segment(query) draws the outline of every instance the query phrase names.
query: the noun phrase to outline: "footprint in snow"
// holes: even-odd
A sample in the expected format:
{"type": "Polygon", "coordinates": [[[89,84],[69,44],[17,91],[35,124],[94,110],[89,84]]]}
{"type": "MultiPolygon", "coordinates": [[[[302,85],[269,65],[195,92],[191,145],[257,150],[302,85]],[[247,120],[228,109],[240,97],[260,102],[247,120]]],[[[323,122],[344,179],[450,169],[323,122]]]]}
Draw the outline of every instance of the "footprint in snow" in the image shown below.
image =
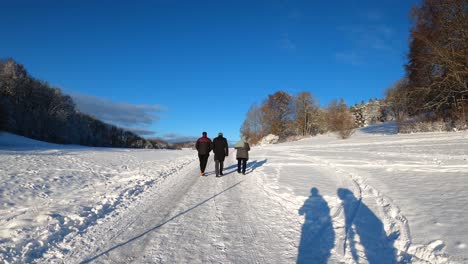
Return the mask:
{"type": "Polygon", "coordinates": [[[459,249],[465,249],[466,248],[466,244],[459,241],[456,243],[456,247],[459,249]]]}
{"type": "Polygon", "coordinates": [[[436,240],[429,243],[428,247],[435,251],[439,251],[443,249],[444,247],[445,249],[445,243],[441,240],[436,240]]]}

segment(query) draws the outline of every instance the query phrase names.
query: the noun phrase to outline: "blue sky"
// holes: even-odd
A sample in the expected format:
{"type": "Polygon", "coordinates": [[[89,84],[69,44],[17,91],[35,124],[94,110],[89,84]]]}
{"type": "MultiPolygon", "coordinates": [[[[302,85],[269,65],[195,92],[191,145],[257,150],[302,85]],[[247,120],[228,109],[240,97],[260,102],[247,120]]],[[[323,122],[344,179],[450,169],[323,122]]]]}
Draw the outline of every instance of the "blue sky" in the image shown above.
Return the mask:
{"type": "Polygon", "coordinates": [[[259,103],[269,95],[279,90],[295,94],[301,91],[309,91],[317,97],[321,105],[342,97],[349,104],[383,96],[384,90],[404,75],[410,24],[409,9],[420,2],[415,0],[391,0],[371,1],[363,0],[295,1],[279,0],[257,1],[179,1],[171,0],[149,1],[22,1],[0,0],[0,33],[0,57],[11,57],[24,65],[32,75],[62,89],[67,93],[73,94],[79,108],[109,122],[138,130],[142,135],[172,139],[196,138],[205,130],[211,137],[221,130],[228,139],[234,141],[239,138],[239,130],[249,106],[255,102],[259,103]]]}

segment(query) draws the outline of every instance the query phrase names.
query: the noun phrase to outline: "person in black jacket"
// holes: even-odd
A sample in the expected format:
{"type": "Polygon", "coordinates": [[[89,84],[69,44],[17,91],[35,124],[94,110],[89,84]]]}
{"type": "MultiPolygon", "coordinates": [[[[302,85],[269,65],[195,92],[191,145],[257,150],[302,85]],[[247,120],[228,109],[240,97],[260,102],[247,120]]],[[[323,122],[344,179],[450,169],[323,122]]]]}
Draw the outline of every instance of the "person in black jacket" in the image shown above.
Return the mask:
{"type": "Polygon", "coordinates": [[[218,135],[218,137],[213,140],[213,148],[215,164],[215,169],[216,177],[224,176],[223,175],[223,164],[226,156],[228,156],[228,146],[227,139],[222,136],[224,135],[220,132],[218,135]]]}
{"type": "Polygon", "coordinates": [[[202,137],[197,140],[196,145],[196,149],[197,149],[200,162],[200,176],[205,176],[205,171],[210,151],[211,151],[212,143],[211,139],[207,137],[207,132],[202,132],[202,137]]]}

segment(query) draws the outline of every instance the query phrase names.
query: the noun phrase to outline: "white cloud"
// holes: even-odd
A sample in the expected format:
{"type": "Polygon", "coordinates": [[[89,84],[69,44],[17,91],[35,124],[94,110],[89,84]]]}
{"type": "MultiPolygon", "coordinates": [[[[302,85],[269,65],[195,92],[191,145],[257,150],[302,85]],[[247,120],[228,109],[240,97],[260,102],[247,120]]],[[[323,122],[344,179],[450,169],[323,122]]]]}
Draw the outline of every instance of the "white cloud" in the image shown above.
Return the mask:
{"type": "Polygon", "coordinates": [[[137,126],[148,126],[159,119],[158,113],[164,111],[164,108],[159,105],[139,105],[113,101],[111,100],[88,95],[75,93],[71,95],[79,111],[93,116],[100,120],[120,126],[132,127],[137,126]]]}
{"type": "Polygon", "coordinates": [[[146,137],[148,136],[152,136],[156,134],[158,132],[151,130],[150,130],[143,128],[124,128],[124,129],[132,132],[140,136],[146,137]]]}
{"type": "Polygon", "coordinates": [[[157,137],[159,138],[170,143],[187,142],[192,142],[197,140],[198,138],[199,137],[183,135],[179,134],[171,133],[169,134],[165,134],[161,136],[157,137]]]}

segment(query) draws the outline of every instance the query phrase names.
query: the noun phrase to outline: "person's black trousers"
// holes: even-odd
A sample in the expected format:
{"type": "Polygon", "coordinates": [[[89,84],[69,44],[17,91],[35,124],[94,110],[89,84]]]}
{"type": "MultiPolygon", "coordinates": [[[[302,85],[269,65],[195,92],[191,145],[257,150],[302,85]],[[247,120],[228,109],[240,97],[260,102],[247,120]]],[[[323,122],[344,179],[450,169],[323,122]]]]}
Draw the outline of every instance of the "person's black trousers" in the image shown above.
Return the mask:
{"type": "Polygon", "coordinates": [[[243,158],[239,158],[237,159],[238,161],[238,167],[237,172],[240,173],[241,173],[241,165],[242,167],[242,173],[245,173],[246,171],[247,159],[243,158]]]}
{"type": "Polygon", "coordinates": [[[223,166],[224,161],[215,160],[215,172],[216,176],[220,175],[223,171],[223,166]]]}
{"type": "Polygon", "coordinates": [[[209,159],[209,154],[201,155],[199,153],[198,157],[199,155],[200,165],[200,169],[202,173],[204,173],[207,165],[208,157],[209,159]]]}

